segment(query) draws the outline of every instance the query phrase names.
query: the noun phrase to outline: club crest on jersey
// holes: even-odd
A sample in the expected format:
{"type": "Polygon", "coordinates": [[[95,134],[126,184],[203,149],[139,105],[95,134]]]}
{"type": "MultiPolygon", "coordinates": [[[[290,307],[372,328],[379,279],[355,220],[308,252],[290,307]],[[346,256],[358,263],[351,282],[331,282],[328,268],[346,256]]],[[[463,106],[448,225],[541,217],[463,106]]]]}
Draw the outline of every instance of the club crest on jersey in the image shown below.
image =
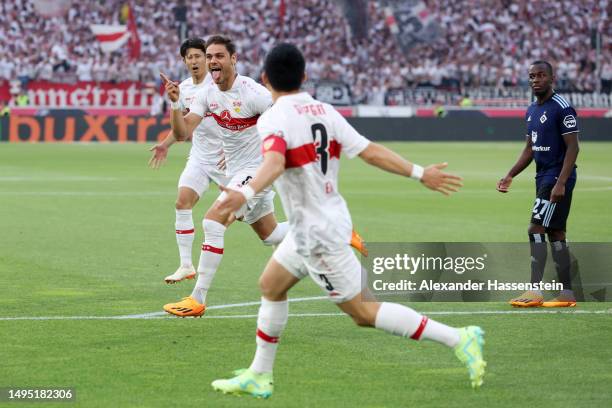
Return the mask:
{"type": "Polygon", "coordinates": [[[239,113],[241,108],[241,101],[235,101],[231,104],[233,104],[234,110],[235,112],[239,113]]]}
{"type": "Polygon", "coordinates": [[[542,124],[546,122],[547,118],[546,114],[546,110],[539,119],[542,124]]]}
{"type": "Polygon", "coordinates": [[[574,116],[572,115],[568,115],[564,118],[563,123],[566,128],[571,128],[576,127],[576,120],[574,116]]]}
{"type": "Polygon", "coordinates": [[[532,144],[535,144],[538,134],[537,136],[537,131],[533,131],[532,130],[531,135],[532,144]]]}
{"type": "Polygon", "coordinates": [[[231,112],[230,114],[229,110],[225,110],[221,112],[220,117],[223,121],[227,122],[231,121],[232,117],[231,116],[231,112]]]}

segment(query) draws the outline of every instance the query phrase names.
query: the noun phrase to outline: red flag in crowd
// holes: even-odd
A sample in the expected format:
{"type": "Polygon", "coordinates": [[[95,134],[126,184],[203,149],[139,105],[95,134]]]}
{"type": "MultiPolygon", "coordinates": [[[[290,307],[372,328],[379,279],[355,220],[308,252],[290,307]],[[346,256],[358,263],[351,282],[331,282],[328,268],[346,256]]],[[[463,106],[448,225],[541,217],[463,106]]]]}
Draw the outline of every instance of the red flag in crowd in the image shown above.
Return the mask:
{"type": "Polygon", "coordinates": [[[284,36],[284,21],[286,13],[286,5],[285,0],[280,0],[279,7],[279,25],[281,29],[280,36],[282,39],[284,36]]]}
{"type": "Polygon", "coordinates": [[[128,31],[130,35],[128,42],[130,49],[130,59],[134,60],[140,58],[140,45],[141,45],[137,30],[137,27],[132,7],[128,5],[128,18],[127,25],[128,31]]]}
{"type": "Polygon", "coordinates": [[[92,24],[90,27],[97,40],[98,40],[102,51],[108,53],[115,51],[128,41],[129,35],[126,25],[104,25],[92,24]]]}

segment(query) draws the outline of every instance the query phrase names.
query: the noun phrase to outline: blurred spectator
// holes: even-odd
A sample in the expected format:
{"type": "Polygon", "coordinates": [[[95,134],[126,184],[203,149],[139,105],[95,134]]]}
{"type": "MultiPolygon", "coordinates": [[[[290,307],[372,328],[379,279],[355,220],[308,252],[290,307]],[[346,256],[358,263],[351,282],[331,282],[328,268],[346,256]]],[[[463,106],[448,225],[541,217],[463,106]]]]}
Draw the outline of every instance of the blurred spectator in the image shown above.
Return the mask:
{"type": "Polygon", "coordinates": [[[101,52],[97,41],[89,29],[90,24],[119,24],[125,0],[73,1],[68,11],[60,17],[44,17],[36,13],[32,0],[0,1],[0,79],[20,79],[24,84],[33,79],[57,81],[122,81],[126,80],[157,81],[158,71],[163,70],[177,80],[188,76],[178,54],[180,22],[186,18],[190,34],[205,37],[214,33],[223,33],[235,38],[239,55],[238,71],[258,79],[265,54],[282,35],[283,39],[299,46],[306,56],[308,77],[314,81],[326,79],[341,81],[351,86],[354,100],[366,103],[380,103],[389,89],[431,87],[459,92],[469,87],[487,86],[499,88],[526,86],[526,72],[530,62],[541,57],[555,64],[559,87],[569,91],[594,91],[599,85],[609,90],[612,75],[611,70],[612,29],[609,23],[610,0],[560,0],[555,2],[487,0],[424,0],[429,10],[437,18],[444,33],[431,44],[419,44],[406,54],[400,49],[386,24],[382,1],[359,1],[367,6],[368,24],[365,37],[353,36],[339,3],[333,0],[288,0],[283,24],[279,25],[278,0],[243,0],[237,3],[215,0],[159,2],[155,0],[132,2],[141,41],[141,59],[129,63],[127,46],[109,55],[101,52]],[[591,46],[590,34],[594,27],[603,32],[601,68],[595,71],[596,56],[591,46]]]}
{"type": "Polygon", "coordinates": [[[460,101],[459,106],[463,108],[467,108],[475,106],[472,100],[468,95],[464,95],[460,101]]]}

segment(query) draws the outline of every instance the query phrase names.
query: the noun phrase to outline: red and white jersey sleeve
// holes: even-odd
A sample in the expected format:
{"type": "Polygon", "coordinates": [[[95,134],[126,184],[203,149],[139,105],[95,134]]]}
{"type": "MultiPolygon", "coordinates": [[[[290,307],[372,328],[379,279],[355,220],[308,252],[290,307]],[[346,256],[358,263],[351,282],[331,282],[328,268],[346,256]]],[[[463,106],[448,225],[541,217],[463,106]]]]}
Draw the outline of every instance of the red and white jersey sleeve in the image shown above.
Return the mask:
{"type": "Polygon", "coordinates": [[[341,152],[343,152],[350,158],[356,156],[368,146],[369,141],[355,130],[348,123],[331,105],[319,102],[306,93],[299,93],[280,97],[272,107],[261,116],[257,128],[262,141],[263,154],[274,150],[285,156],[285,173],[276,180],[275,184],[291,226],[291,231],[299,249],[305,255],[318,252],[328,252],[350,242],[352,224],[346,203],[338,191],[338,176],[341,152]]]}
{"type": "MultiPolygon", "coordinates": [[[[192,147],[190,153],[190,157],[194,157],[198,160],[207,165],[215,167],[220,158],[222,148],[222,141],[214,131],[215,122],[210,118],[204,117],[202,121],[193,133],[192,142],[192,147]]],[[[200,84],[194,84],[192,77],[190,77],[181,82],[179,86],[180,90],[180,97],[179,101],[181,108],[184,112],[191,112],[192,104],[198,92],[213,83],[211,77],[208,73],[200,84]]]]}
{"type": "Polygon", "coordinates": [[[214,129],[221,139],[226,160],[227,172],[229,176],[246,169],[256,168],[261,162],[261,141],[257,133],[256,125],[260,116],[272,103],[271,94],[267,89],[249,78],[238,74],[231,89],[226,91],[220,91],[216,85],[212,84],[198,92],[190,107],[190,111],[205,118],[212,118],[216,125],[214,129]]]}
{"type": "Polygon", "coordinates": [[[370,142],[356,131],[339,112],[334,109],[331,115],[336,117],[333,120],[335,127],[336,136],[342,147],[342,153],[346,154],[348,158],[353,158],[362,152],[367,147],[370,142]]]}

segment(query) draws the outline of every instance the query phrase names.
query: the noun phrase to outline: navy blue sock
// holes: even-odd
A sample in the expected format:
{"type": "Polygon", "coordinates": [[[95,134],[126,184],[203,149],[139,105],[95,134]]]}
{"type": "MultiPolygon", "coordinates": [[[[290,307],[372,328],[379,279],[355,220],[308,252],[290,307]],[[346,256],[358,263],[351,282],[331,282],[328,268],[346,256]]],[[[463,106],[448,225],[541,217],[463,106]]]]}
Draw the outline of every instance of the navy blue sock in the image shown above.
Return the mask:
{"type": "Polygon", "coordinates": [[[531,260],[531,283],[538,283],[542,281],[547,258],[547,250],[545,234],[535,234],[529,233],[531,260]]]}

